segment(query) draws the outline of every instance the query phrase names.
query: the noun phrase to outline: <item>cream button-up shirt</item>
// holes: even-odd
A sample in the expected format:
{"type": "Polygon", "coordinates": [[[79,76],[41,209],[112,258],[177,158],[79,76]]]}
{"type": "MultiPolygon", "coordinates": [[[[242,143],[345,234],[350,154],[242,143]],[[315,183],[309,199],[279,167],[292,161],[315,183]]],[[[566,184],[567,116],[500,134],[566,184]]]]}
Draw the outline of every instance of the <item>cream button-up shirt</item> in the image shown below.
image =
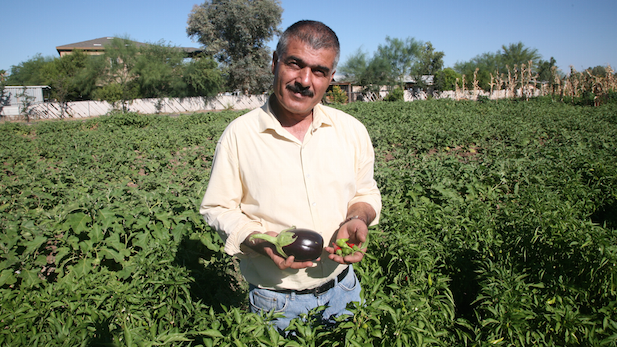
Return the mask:
{"type": "Polygon", "coordinates": [[[372,224],[378,223],[381,207],[380,193],[373,177],[374,167],[374,151],[366,128],[357,120],[344,112],[319,104],[314,107],[312,124],[302,143],[282,127],[273,114],[268,101],[264,106],[239,117],[230,123],[220,138],[215,153],[211,175],[200,210],[207,223],[219,233],[225,244],[225,252],[240,258],[240,269],[248,282],[262,288],[299,290],[317,287],[335,277],[347,266],[329,260],[325,251],[315,267],[297,270],[292,269],[280,270],[270,258],[254,252],[244,253],[239,247],[250,233],[272,231],[279,232],[292,226],[314,230],[322,235],[325,243],[330,243],[339,225],[346,217],[348,207],[358,202],[365,202],[372,206],[377,215],[372,224]]]}

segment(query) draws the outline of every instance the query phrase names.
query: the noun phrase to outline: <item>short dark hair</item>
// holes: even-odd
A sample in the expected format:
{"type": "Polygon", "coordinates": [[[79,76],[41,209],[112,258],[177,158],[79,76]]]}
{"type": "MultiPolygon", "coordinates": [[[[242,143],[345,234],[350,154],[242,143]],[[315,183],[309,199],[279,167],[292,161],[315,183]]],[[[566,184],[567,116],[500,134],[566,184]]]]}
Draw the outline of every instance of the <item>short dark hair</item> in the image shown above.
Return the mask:
{"type": "Polygon", "coordinates": [[[302,20],[293,24],[282,33],[276,48],[277,56],[282,57],[286,51],[289,43],[289,38],[294,38],[298,39],[302,42],[308,44],[311,48],[316,50],[321,49],[333,49],[336,53],[333,65],[333,71],[336,67],[340,57],[340,46],[338,38],[333,30],[321,22],[309,20],[302,20]]]}

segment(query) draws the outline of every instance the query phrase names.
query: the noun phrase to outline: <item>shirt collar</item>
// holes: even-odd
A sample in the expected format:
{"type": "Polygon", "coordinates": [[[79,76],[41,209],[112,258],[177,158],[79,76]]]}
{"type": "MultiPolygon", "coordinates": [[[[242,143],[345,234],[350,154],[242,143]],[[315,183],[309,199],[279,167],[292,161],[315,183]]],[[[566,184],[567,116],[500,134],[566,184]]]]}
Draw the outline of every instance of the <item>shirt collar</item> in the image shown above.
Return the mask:
{"type": "MultiPolygon", "coordinates": [[[[263,112],[260,112],[259,121],[260,132],[264,132],[269,129],[279,132],[282,128],[281,124],[275,117],[270,104],[270,101],[273,96],[271,95],[266,103],[261,108],[263,112]]],[[[332,126],[333,122],[329,115],[325,111],[324,113],[323,105],[317,104],[313,110],[313,116],[312,129],[317,129],[323,127],[332,126]]]]}

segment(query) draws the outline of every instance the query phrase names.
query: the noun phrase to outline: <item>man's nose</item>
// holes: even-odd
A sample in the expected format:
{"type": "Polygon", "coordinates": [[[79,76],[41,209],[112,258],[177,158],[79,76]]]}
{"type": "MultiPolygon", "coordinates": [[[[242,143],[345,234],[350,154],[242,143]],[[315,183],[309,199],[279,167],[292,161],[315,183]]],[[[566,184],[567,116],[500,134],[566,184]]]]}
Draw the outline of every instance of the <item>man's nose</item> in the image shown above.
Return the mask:
{"type": "Polygon", "coordinates": [[[310,86],[311,82],[312,75],[312,71],[309,66],[304,68],[299,71],[299,82],[302,86],[306,87],[310,86]]]}

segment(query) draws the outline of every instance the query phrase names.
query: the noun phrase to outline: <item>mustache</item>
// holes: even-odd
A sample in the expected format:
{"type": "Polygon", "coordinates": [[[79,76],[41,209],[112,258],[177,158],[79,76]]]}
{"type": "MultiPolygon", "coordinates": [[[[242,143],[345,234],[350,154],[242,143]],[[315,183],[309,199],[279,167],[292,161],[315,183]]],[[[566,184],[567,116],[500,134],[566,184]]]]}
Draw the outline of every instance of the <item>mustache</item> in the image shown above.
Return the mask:
{"type": "Polygon", "coordinates": [[[303,96],[313,97],[314,95],[313,91],[310,90],[310,87],[304,87],[299,83],[295,82],[297,83],[286,85],[286,89],[294,93],[298,93],[302,95],[303,96]]]}

